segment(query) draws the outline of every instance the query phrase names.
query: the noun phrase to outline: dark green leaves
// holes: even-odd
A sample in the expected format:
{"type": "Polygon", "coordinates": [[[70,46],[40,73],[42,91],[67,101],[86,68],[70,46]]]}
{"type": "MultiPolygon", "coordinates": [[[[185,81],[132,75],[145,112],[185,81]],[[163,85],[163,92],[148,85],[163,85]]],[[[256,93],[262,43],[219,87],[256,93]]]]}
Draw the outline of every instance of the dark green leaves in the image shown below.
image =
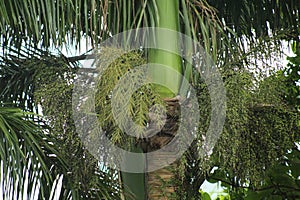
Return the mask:
{"type": "Polygon", "coordinates": [[[46,160],[47,155],[56,153],[50,142],[48,135],[45,135],[40,127],[36,125],[31,121],[25,120],[26,114],[20,110],[15,108],[0,107],[0,151],[1,169],[3,166],[3,170],[0,175],[4,184],[2,186],[2,190],[4,192],[0,198],[8,198],[9,190],[17,191],[17,198],[23,199],[35,194],[35,193],[39,192],[40,198],[50,192],[51,188],[52,178],[46,160]]]}

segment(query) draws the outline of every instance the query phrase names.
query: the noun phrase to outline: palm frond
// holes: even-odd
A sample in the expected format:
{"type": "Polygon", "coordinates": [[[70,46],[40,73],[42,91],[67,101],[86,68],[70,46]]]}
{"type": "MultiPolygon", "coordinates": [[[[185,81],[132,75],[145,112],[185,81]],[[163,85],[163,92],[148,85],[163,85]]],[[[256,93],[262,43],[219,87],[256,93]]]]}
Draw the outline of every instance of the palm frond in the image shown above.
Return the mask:
{"type": "Polygon", "coordinates": [[[1,21],[0,28],[3,40],[6,45],[12,44],[19,47],[25,43],[29,44],[33,43],[37,45],[48,47],[51,45],[61,45],[67,42],[72,42],[79,43],[81,37],[90,37],[93,41],[97,42],[102,34],[102,29],[103,21],[101,16],[104,16],[105,6],[103,7],[109,1],[71,0],[56,1],[46,0],[27,0],[23,1],[19,0],[11,2],[2,0],[0,1],[1,8],[0,15],[4,17],[1,21]]]}
{"type": "MultiPolygon", "coordinates": [[[[73,44],[80,45],[80,40],[84,38],[95,46],[104,39],[117,33],[134,28],[157,26],[158,15],[156,1],[151,1],[145,0],[139,1],[135,0],[121,1],[114,0],[110,1],[106,0],[102,1],[90,0],[65,0],[61,1],[41,0],[17,0],[13,2],[2,0],[0,2],[0,14],[3,18],[0,23],[1,39],[3,42],[4,46],[13,45],[18,48],[25,44],[34,44],[45,47],[54,46],[60,46],[64,44],[73,44]]],[[[299,31],[299,14],[300,4],[298,0],[282,1],[271,0],[255,1],[232,1],[228,0],[224,1],[183,0],[178,3],[180,3],[181,17],[180,22],[183,26],[183,32],[208,44],[205,48],[213,52],[213,57],[215,57],[216,45],[223,41],[218,36],[217,32],[236,33],[238,37],[243,35],[256,37],[280,30],[284,30],[289,32],[287,37],[297,39],[299,31]],[[224,31],[224,26],[229,27],[232,31],[224,31]]]]}
{"type": "Polygon", "coordinates": [[[300,4],[299,0],[279,1],[275,0],[249,1],[236,1],[230,0],[224,1],[208,0],[207,2],[218,10],[218,16],[225,21],[226,25],[231,28],[240,36],[244,35],[249,36],[253,36],[254,34],[257,36],[266,35],[270,32],[278,31],[281,30],[290,31],[291,35],[290,39],[292,38],[296,39],[299,34],[299,26],[300,4]]]}
{"type": "Polygon", "coordinates": [[[119,1],[115,0],[111,1],[106,0],[102,1],[90,0],[65,0],[61,1],[41,0],[27,0],[23,1],[19,0],[11,2],[0,0],[0,14],[3,18],[0,23],[1,38],[5,45],[13,45],[16,47],[20,47],[25,44],[35,44],[40,47],[59,46],[68,43],[74,43],[80,45],[80,40],[83,38],[95,45],[107,37],[111,34],[115,34],[132,28],[136,28],[142,26],[154,26],[153,21],[149,16],[145,14],[148,8],[146,5],[152,5],[154,1],[119,1]]]}
{"type": "Polygon", "coordinates": [[[16,108],[0,107],[0,130],[1,138],[0,145],[1,175],[0,173],[1,181],[1,198],[3,199],[48,198],[53,182],[53,178],[47,160],[49,154],[55,154],[55,148],[51,145],[49,136],[43,133],[42,129],[31,121],[25,119],[26,115],[21,110],[16,108]]]}
{"type": "Polygon", "coordinates": [[[7,47],[5,50],[5,54],[0,56],[0,94],[2,103],[11,104],[11,106],[16,106],[22,109],[29,111],[34,111],[38,114],[38,107],[34,100],[34,93],[37,86],[37,79],[42,79],[37,74],[47,68],[57,68],[61,73],[66,69],[60,66],[70,66],[74,68],[75,66],[70,62],[62,55],[57,56],[51,54],[47,51],[38,48],[30,47],[18,49],[11,47],[7,47]]]}

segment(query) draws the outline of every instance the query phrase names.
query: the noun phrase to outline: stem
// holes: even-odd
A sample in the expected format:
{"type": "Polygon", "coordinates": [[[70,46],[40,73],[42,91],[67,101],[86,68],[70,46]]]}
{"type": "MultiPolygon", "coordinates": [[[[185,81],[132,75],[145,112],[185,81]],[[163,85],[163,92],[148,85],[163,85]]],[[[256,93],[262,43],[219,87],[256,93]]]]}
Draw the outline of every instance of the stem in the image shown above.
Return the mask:
{"type": "MultiPolygon", "coordinates": [[[[169,75],[164,67],[158,68],[156,70],[151,72],[151,77],[154,81],[159,80],[165,85],[170,88],[176,88],[177,91],[173,92],[169,89],[160,85],[156,85],[157,92],[163,97],[161,98],[174,97],[179,91],[180,86],[182,70],[181,59],[179,55],[162,50],[163,49],[170,49],[174,52],[179,52],[179,42],[177,34],[170,35],[156,32],[155,41],[157,45],[157,49],[151,49],[149,52],[149,58],[148,56],[149,63],[155,63],[163,65],[178,72],[178,76],[174,77],[169,75]]],[[[157,27],[169,29],[177,32],[179,29],[179,5],[177,0],[158,0],[157,3],[158,12],[157,27]]]]}
{"type": "MultiPolygon", "coordinates": [[[[170,35],[161,33],[162,32],[156,32],[155,35],[156,49],[149,50],[148,59],[149,63],[155,63],[166,66],[170,69],[174,70],[179,73],[176,77],[170,76],[167,69],[162,67],[158,67],[150,72],[152,81],[160,82],[167,87],[160,85],[155,86],[156,91],[160,94],[162,98],[171,98],[178,94],[180,88],[181,80],[182,68],[180,55],[175,54],[179,52],[179,42],[177,34],[170,35]],[[169,49],[176,53],[171,53],[161,49],[169,49]],[[176,88],[173,92],[169,88],[176,88]]],[[[156,20],[158,28],[164,28],[172,30],[177,32],[179,29],[179,5],[177,0],[157,0],[156,2],[158,11],[158,15],[153,16],[158,18],[156,20]]],[[[149,185],[145,185],[145,174],[139,174],[127,173],[121,172],[122,176],[123,184],[129,189],[127,190],[132,192],[135,198],[140,200],[147,199],[145,195],[145,187],[149,187],[149,185]]],[[[142,151],[141,147],[136,146],[136,152],[142,151]]],[[[124,188],[125,192],[126,194],[126,188],[124,188]]]]}

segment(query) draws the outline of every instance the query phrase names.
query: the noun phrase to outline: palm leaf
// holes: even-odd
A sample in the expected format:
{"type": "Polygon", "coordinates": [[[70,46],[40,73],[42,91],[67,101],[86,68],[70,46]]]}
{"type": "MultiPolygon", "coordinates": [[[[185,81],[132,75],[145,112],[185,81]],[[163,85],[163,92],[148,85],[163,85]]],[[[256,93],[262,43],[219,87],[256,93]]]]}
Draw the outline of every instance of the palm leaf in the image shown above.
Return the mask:
{"type": "Polygon", "coordinates": [[[253,36],[253,32],[255,32],[256,36],[267,35],[270,30],[273,34],[274,32],[280,30],[291,31],[291,32],[295,38],[299,35],[299,20],[300,2],[297,0],[282,1],[272,0],[266,0],[258,1],[260,0],[250,1],[236,1],[230,0],[224,1],[208,0],[207,2],[218,10],[218,15],[222,20],[223,18],[228,26],[235,29],[235,31],[239,36],[244,35],[249,36],[253,36]]]}
{"type": "Polygon", "coordinates": [[[0,132],[1,138],[0,145],[1,175],[0,173],[1,181],[1,199],[21,199],[28,198],[35,199],[32,197],[39,198],[48,198],[52,186],[53,180],[52,175],[48,167],[47,156],[56,152],[51,144],[49,137],[43,133],[42,129],[31,121],[25,119],[26,115],[20,109],[4,107],[0,107],[0,132]]]}
{"type": "Polygon", "coordinates": [[[29,111],[38,113],[38,107],[34,100],[34,93],[37,86],[37,72],[45,68],[52,67],[65,70],[59,66],[71,64],[71,68],[75,66],[70,62],[62,55],[57,56],[51,54],[47,51],[32,47],[30,47],[19,49],[7,47],[5,50],[5,54],[0,56],[0,92],[1,100],[7,104],[8,102],[12,106],[16,106],[22,109],[29,111]]]}

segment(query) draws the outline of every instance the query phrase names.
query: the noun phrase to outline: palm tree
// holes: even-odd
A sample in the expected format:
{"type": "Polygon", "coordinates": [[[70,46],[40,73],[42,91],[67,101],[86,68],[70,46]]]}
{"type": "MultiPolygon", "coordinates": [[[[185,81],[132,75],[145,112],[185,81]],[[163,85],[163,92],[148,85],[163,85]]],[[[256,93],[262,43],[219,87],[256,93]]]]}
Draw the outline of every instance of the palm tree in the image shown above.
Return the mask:
{"type": "MultiPolygon", "coordinates": [[[[15,1],[14,3],[1,0],[0,5],[0,14],[4,19],[0,22],[1,38],[3,45],[3,58],[10,54],[10,59],[3,59],[2,76],[1,87],[2,97],[8,102],[17,102],[19,107],[33,110],[36,105],[33,97],[36,91],[34,91],[32,74],[38,69],[30,70],[27,65],[29,58],[36,57],[35,61],[45,59],[41,66],[61,66],[53,64],[59,60],[60,63],[67,64],[86,58],[86,55],[69,58],[53,56],[46,49],[72,44],[80,45],[81,38],[86,38],[94,46],[112,35],[134,28],[147,27],[155,27],[166,28],[183,33],[198,41],[211,56],[213,61],[223,69],[243,68],[240,65],[247,65],[245,58],[248,54],[246,42],[255,49],[254,53],[256,57],[261,50],[260,39],[269,33],[274,35],[264,40],[266,46],[271,37],[274,44],[281,39],[299,40],[299,2],[295,1],[287,2],[271,0],[267,1],[243,1],[239,4],[230,0],[220,3],[220,1],[173,0],[155,1],[114,1],[77,0],[51,1],[47,0],[15,1]],[[21,79],[22,84],[15,82],[16,78],[21,79]]],[[[160,180],[166,184],[177,175],[168,169],[163,169],[154,173],[147,174],[147,181],[145,182],[145,174],[135,174],[125,173],[121,175],[123,183],[132,191],[137,199],[157,199],[161,191],[157,190],[161,184],[160,180]],[[153,189],[144,191],[147,186],[153,189]],[[142,181],[138,183],[131,180],[142,181]]],[[[189,64],[183,64],[182,59],[176,55],[154,49],[146,53],[146,61],[170,66],[185,77],[196,86],[199,84],[197,74],[189,64]]],[[[168,116],[173,116],[166,122],[176,126],[178,101],[175,97],[177,94],[161,87],[155,86],[155,90],[159,90],[158,95],[168,106],[168,116]]],[[[181,80],[160,72],[153,72],[153,78],[175,86],[179,92],[181,80]]],[[[204,180],[205,170],[198,168],[197,183],[195,187],[196,192],[204,180]]],[[[168,196],[175,192],[180,193],[172,184],[166,191],[168,196]]],[[[163,45],[168,41],[165,37],[158,35],[157,40],[158,44],[163,45]]],[[[164,138],[157,138],[157,143],[152,145],[158,148],[166,144],[161,142],[164,138]]],[[[186,162],[199,162],[196,155],[186,162]]],[[[64,131],[56,126],[57,132],[64,131]]],[[[50,112],[50,116],[54,117],[56,113],[50,112]]],[[[142,146],[135,146],[141,152],[142,146]]],[[[180,166],[180,163],[175,163],[173,167],[180,166]]],[[[191,48],[187,43],[185,49],[191,48]]],[[[189,151],[198,148],[194,146],[189,151]]],[[[271,48],[267,53],[273,52],[271,48]]],[[[69,110],[67,106],[63,111],[69,110]]],[[[61,74],[67,72],[62,70],[61,74]]],[[[45,100],[45,96],[40,98],[45,100]]]]}

